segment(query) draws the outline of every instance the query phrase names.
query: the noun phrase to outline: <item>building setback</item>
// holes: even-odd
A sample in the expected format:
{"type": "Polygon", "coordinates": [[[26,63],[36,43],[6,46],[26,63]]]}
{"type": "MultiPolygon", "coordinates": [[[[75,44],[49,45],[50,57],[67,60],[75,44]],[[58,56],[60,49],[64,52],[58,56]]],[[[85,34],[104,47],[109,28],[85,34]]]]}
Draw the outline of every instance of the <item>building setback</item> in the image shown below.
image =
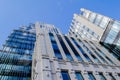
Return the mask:
{"type": "Polygon", "coordinates": [[[90,40],[94,40],[98,41],[108,49],[110,53],[112,53],[119,61],[120,59],[120,21],[118,21],[108,17],[102,15],[91,11],[83,8],[81,10],[81,14],[74,14],[74,15],[71,25],[69,32],[70,35],[74,34],[77,37],[85,38],[90,40]]]}

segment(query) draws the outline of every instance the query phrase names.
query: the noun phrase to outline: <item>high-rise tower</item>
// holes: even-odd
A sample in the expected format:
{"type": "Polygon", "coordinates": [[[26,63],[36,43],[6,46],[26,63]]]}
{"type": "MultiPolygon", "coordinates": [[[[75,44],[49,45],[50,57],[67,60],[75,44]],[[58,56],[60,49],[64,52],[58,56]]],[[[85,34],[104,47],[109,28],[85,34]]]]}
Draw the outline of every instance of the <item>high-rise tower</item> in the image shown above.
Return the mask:
{"type": "Polygon", "coordinates": [[[71,25],[69,32],[70,35],[74,34],[77,37],[87,38],[86,39],[98,41],[107,48],[108,48],[109,51],[119,60],[120,60],[120,21],[118,21],[108,17],[102,15],[91,11],[90,10],[84,9],[82,7],[81,12],[81,14],[74,14],[74,15],[71,25]]]}

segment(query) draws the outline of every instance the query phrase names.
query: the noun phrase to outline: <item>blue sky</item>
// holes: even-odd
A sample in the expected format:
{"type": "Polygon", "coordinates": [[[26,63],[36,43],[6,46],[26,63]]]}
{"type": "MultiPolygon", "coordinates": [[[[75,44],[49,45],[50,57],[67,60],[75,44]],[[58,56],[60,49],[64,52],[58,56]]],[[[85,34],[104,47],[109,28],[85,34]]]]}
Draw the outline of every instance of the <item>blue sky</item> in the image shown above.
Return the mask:
{"type": "Polygon", "coordinates": [[[93,11],[107,16],[115,19],[120,20],[120,0],[0,0],[0,45],[4,43],[7,38],[7,37],[13,29],[16,29],[22,25],[27,25],[30,23],[35,23],[36,21],[45,22],[43,23],[53,24],[60,29],[63,33],[67,33],[70,26],[71,20],[72,22],[73,14],[76,13],[80,14],[80,8],[85,8],[93,11]]]}

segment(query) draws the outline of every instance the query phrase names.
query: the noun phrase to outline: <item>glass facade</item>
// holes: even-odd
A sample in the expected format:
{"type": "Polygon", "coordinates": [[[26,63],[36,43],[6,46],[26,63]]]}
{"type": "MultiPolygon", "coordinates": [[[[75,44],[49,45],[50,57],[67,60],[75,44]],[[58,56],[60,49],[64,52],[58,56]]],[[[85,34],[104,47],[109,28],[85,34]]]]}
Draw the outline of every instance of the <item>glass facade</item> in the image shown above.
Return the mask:
{"type": "Polygon", "coordinates": [[[10,35],[6,41],[7,42],[3,45],[3,49],[0,52],[0,80],[30,80],[31,76],[31,71],[32,59],[32,55],[34,47],[34,43],[36,39],[36,34],[34,33],[34,27],[30,26],[25,28],[23,27],[17,30],[14,30],[10,35]],[[30,32],[31,29],[33,32],[30,32]]]}
{"type": "Polygon", "coordinates": [[[120,60],[120,44],[119,46],[120,42],[120,37],[119,39],[120,31],[120,22],[116,21],[114,21],[111,25],[111,26],[110,30],[106,36],[104,41],[103,42],[99,42],[105,47],[107,48],[105,49],[109,49],[108,50],[113,56],[119,60],[120,60]]]}
{"type": "Polygon", "coordinates": [[[105,40],[105,43],[113,44],[113,43],[116,38],[116,37],[120,30],[120,22],[115,21],[112,26],[105,40]]]}

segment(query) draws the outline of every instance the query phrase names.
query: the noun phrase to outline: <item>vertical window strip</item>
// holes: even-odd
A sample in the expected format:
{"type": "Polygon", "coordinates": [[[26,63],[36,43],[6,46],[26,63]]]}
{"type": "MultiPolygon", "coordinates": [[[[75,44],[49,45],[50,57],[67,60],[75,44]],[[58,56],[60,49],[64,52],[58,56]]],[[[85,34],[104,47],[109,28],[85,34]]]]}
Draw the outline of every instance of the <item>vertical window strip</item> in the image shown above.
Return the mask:
{"type": "Polygon", "coordinates": [[[70,41],[66,36],[64,36],[68,44],[72,50],[79,61],[83,61],[81,57],[73,45],[70,41]]]}
{"type": "Polygon", "coordinates": [[[53,34],[51,33],[49,33],[49,34],[51,41],[52,45],[55,55],[58,59],[62,59],[62,56],[59,50],[58,46],[56,42],[53,34]]]}
{"type": "Polygon", "coordinates": [[[63,49],[65,53],[67,58],[71,61],[73,61],[73,59],[70,53],[63,40],[61,36],[59,35],[57,35],[58,39],[61,44],[62,48],[63,49]]]}
{"type": "Polygon", "coordinates": [[[88,72],[89,80],[96,80],[92,72],[88,72]]]}
{"type": "MultiPolygon", "coordinates": [[[[90,47],[101,60],[107,64],[109,63],[96,51],[89,43],[87,43],[90,47]]],[[[93,44],[93,43],[92,42],[92,44],[93,44]]]]}
{"type": "Polygon", "coordinates": [[[99,72],[99,74],[100,80],[106,80],[106,79],[103,74],[104,73],[99,72]]]}
{"type": "Polygon", "coordinates": [[[82,54],[86,59],[87,61],[92,62],[90,58],[88,56],[84,51],[80,45],[77,45],[79,44],[75,41],[76,40],[72,38],[73,41],[78,48],[82,54]]]}
{"type": "MultiPolygon", "coordinates": [[[[103,51],[101,51],[94,43],[91,45],[95,46],[95,47],[99,52],[101,55],[102,55],[109,61],[113,64],[116,64],[108,57],[107,56],[103,51]]],[[[89,43],[88,42],[88,44],[89,44],[89,43]]]]}
{"type": "MultiPolygon", "coordinates": [[[[89,53],[96,63],[101,63],[97,58],[90,50],[87,46],[86,47],[84,43],[82,43],[84,48],[86,49],[88,53],[89,53]]],[[[87,42],[86,39],[85,42],[87,42]]]]}
{"type": "Polygon", "coordinates": [[[111,74],[113,73],[109,73],[109,75],[111,78],[111,80],[116,80],[115,77],[111,74]]]}
{"type": "Polygon", "coordinates": [[[77,80],[84,80],[83,76],[82,76],[81,72],[75,72],[75,73],[77,80]]]}
{"type": "Polygon", "coordinates": [[[69,75],[68,72],[69,71],[61,71],[62,76],[63,80],[71,80],[69,75]]]}

